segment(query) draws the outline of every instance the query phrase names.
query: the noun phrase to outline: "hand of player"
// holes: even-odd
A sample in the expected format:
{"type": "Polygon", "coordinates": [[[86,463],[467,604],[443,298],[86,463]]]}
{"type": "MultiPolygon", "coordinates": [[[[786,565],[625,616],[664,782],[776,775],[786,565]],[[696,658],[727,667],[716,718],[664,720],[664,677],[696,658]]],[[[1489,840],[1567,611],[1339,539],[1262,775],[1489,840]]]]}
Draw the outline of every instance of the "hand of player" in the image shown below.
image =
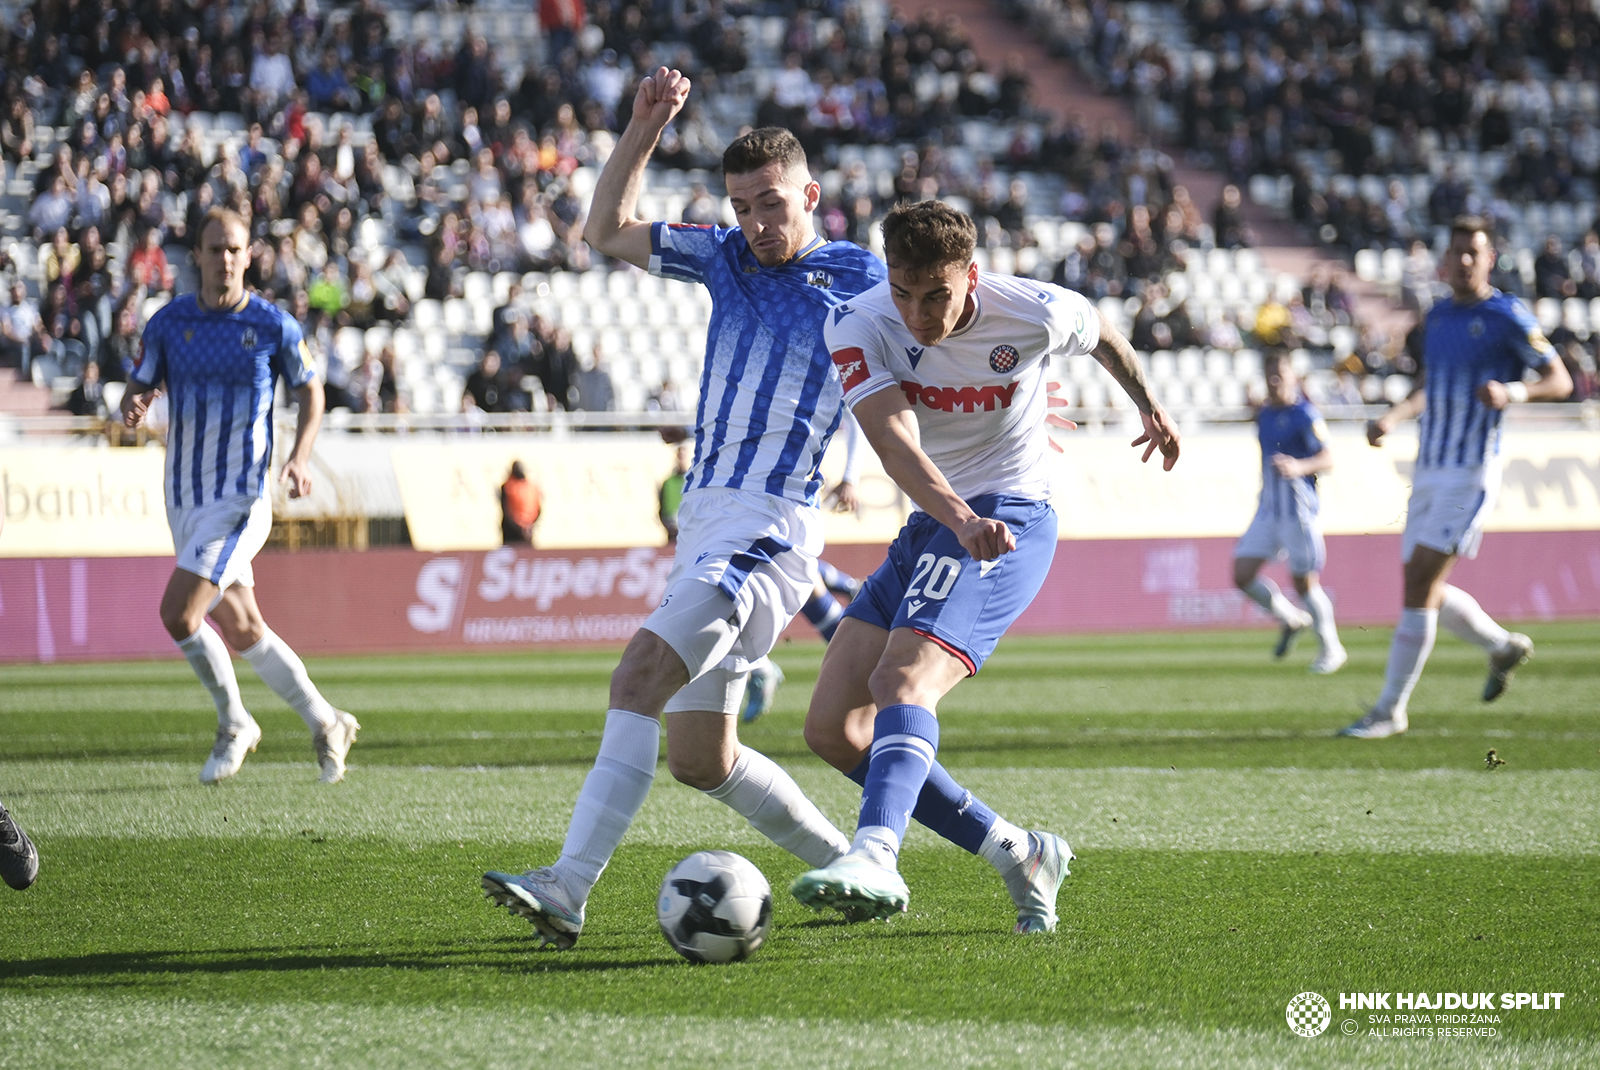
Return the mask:
{"type": "Polygon", "coordinates": [[[124,393],[120,406],[122,421],[128,428],[138,428],[146,417],[150,405],[160,394],[160,390],[152,390],[140,393],[129,391],[124,393]]]}
{"type": "Polygon", "coordinates": [[[981,517],[974,517],[961,525],[956,534],[961,544],[974,559],[980,561],[991,560],[1016,549],[1015,537],[1003,522],[981,517]]]}
{"type": "Polygon", "coordinates": [[[665,444],[673,445],[685,441],[689,436],[689,429],[681,426],[661,426],[658,430],[660,437],[665,444]]]}
{"type": "Polygon", "coordinates": [[[1480,385],[1476,392],[1477,399],[1490,408],[1497,411],[1504,410],[1510,401],[1506,385],[1498,381],[1491,380],[1480,385]]]}
{"type": "Polygon", "coordinates": [[[1130,443],[1135,447],[1146,445],[1140,461],[1147,462],[1158,448],[1163,456],[1163,470],[1170,471],[1177,462],[1180,451],[1178,430],[1165,410],[1157,406],[1149,413],[1140,412],[1145,432],[1130,443]]]}
{"type": "MultiPolygon", "coordinates": [[[[1055,396],[1055,391],[1059,390],[1062,384],[1058,382],[1047,383],[1048,394],[1047,403],[1048,408],[1070,407],[1070,402],[1063,398],[1055,396]]],[[[1046,413],[1045,422],[1049,426],[1059,427],[1066,430],[1076,430],[1078,425],[1072,421],[1052,413],[1046,413]]],[[[1052,438],[1047,435],[1047,440],[1051,449],[1059,453],[1064,453],[1064,449],[1052,438]]]]}
{"type": "Polygon", "coordinates": [[[280,482],[287,484],[290,499],[309,497],[314,482],[309,462],[303,462],[292,456],[284,466],[280,476],[280,482]]]}
{"type": "Polygon", "coordinates": [[[658,130],[665,127],[683,107],[691,87],[691,81],[678,70],[661,67],[642,80],[637,91],[632,114],[634,119],[648,122],[658,130]]]}
{"type": "Polygon", "coordinates": [[[842,514],[859,514],[862,507],[854,483],[847,481],[842,481],[826,494],[825,502],[831,503],[831,511],[842,514]]]}
{"type": "Polygon", "coordinates": [[[1390,430],[1387,419],[1383,416],[1367,421],[1366,430],[1366,437],[1371,447],[1379,447],[1383,439],[1390,430]]]}
{"type": "Polygon", "coordinates": [[[1270,459],[1272,465],[1278,475],[1284,478],[1296,478],[1304,474],[1298,460],[1286,454],[1279,453],[1273,455],[1270,459]]]}

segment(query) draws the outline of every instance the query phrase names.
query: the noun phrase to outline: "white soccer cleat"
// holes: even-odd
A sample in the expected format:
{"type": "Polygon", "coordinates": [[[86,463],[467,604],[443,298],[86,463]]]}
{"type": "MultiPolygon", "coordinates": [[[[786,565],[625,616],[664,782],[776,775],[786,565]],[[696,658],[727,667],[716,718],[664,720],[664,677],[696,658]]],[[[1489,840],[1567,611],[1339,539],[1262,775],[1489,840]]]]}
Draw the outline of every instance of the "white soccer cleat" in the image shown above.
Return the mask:
{"type": "Polygon", "coordinates": [[[13,889],[21,891],[31,886],[37,878],[39,870],[39,857],[36,847],[26,833],[14,820],[4,806],[0,803],[0,878],[13,889]]]}
{"type": "Polygon", "coordinates": [[[336,783],[342,780],[346,771],[346,758],[361,726],[353,716],[347,712],[335,710],[335,718],[332,724],[314,732],[313,743],[321,771],[319,779],[322,783],[336,783]]]}
{"type": "Polygon", "coordinates": [[[205,784],[215,783],[234,775],[239,771],[247,754],[255,751],[262,737],[262,732],[258,724],[252,720],[247,726],[234,732],[219,727],[212,752],[204,764],[200,776],[200,781],[205,784]]]}
{"type": "Polygon", "coordinates": [[[908,909],[909,891],[903,879],[895,870],[884,867],[859,854],[846,854],[826,867],[802,873],[791,885],[791,892],[798,901],[816,911],[830,906],[851,921],[874,919],[884,920],[908,909]]]}
{"type": "Polygon", "coordinates": [[[1515,670],[1533,655],[1533,644],[1531,638],[1522,633],[1511,633],[1502,648],[1490,655],[1490,670],[1482,695],[1484,702],[1493,701],[1504,693],[1515,670]]]}
{"type": "Polygon", "coordinates": [[[1014,931],[1018,934],[1046,933],[1055,931],[1058,919],[1055,909],[1058,891],[1064,877],[1069,874],[1068,864],[1075,856],[1065,840],[1048,832],[1028,832],[1030,850],[1028,856],[1004,876],[1007,889],[1018,909],[1018,917],[1014,931]]]}
{"type": "Polygon", "coordinates": [[[771,709],[777,689],[784,682],[785,677],[780,667],[767,658],[763,658],[751,667],[747,685],[745,704],[741,717],[742,721],[747,724],[756,722],[771,709]]]}
{"type": "Polygon", "coordinates": [[[1337,647],[1331,650],[1324,650],[1310,665],[1308,670],[1311,674],[1326,675],[1335,673],[1348,662],[1348,654],[1343,647],[1337,647]]]}
{"type": "Polygon", "coordinates": [[[1360,719],[1340,731],[1338,735],[1346,737],[1362,739],[1380,739],[1404,733],[1408,728],[1408,718],[1404,712],[1398,712],[1392,715],[1384,715],[1375,710],[1371,710],[1360,719]]]}
{"type": "Polygon", "coordinates": [[[519,876],[491,870],[482,876],[482,886],[486,896],[496,904],[529,921],[541,937],[541,946],[549,945],[558,950],[570,949],[577,942],[584,923],[584,905],[573,908],[566,900],[566,895],[559,879],[551,869],[547,867],[529,871],[519,876]]]}

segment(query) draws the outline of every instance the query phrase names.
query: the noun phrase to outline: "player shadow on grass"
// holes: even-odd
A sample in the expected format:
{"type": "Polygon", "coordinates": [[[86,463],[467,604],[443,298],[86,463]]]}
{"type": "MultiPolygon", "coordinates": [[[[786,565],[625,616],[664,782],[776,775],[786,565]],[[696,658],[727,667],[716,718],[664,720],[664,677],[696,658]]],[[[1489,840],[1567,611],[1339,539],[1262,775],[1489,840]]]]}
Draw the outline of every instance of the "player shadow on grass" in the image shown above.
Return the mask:
{"type": "Polygon", "coordinates": [[[669,953],[645,959],[596,958],[540,952],[531,940],[507,938],[486,943],[508,945],[492,949],[481,945],[407,954],[363,953],[306,946],[295,948],[268,947],[190,951],[158,951],[114,952],[0,962],[0,992],[33,989],[41,978],[103,978],[106,984],[119,975],[141,976],[372,969],[434,970],[472,968],[510,972],[579,972],[634,970],[681,964],[682,959],[669,953]]]}

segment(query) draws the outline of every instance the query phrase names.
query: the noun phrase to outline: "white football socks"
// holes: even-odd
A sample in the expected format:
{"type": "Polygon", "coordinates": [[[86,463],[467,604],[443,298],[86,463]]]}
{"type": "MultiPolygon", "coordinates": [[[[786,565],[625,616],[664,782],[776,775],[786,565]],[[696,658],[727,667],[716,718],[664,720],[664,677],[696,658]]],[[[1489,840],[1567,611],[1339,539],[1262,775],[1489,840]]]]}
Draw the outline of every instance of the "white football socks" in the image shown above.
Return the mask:
{"type": "Polygon", "coordinates": [[[196,632],[185,639],[176,641],[196,675],[211,695],[218,713],[219,727],[225,730],[236,732],[251,724],[253,720],[243,705],[231,657],[226,645],[220,636],[203,622],[196,632]]]}
{"type": "Polygon", "coordinates": [[[886,826],[861,826],[857,830],[851,844],[849,854],[863,856],[878,865],[891,870],[897,870],[898,854],[901,842],[899,835],[892,829],[886,826]]]}
{"type": "Polygon", "coordinates": [[[658,719],[619,709],[608,710],[599,754],[579,793],[560,858],[552,868],[568,891],[576,897],[573,907],[581,907],[644,802],[652,784],[659,755],[660,724],[658,719]]]}
{"type": "Polygon", "coordinates": [[[1245,594],[1267,611],[1282,624],[1291,627],[1305,627],[1307,615],[1286,598],[1276,584],[1269,578],[1258,575],[1251,583],[1242,589],[1245,594]]]}
{"type": "Polygon", "coordinates": [[[825,867],[849,850],[849,843],[843,835],[804,794],[789,774],[769,758],[748,747],[742,747],[726,782],[704,793],[724,803],[749,821],[752,827],[814,868],[825,867]]]}
{"type": "Polygon", "coordinates": [[[1375,712],[1394,718],[1405,716],[1408,699],[1418,680],[1436,639],[1439,612],[1433,609],[1404,608],[1393,636],[1386,671],[1384,688],[1374,707],[1375,712]]]}
{"type": "Polygon", "coordinates": [[[1029,835],[1027,831],[997,816],[995,821],[986,833],[978,853],[1004,876],[1016,865],[1024,861],[1029,853],[1029,835]]]}
{"type": "Polygon", "coordinates": [[[1341,649],[1334,618],[1333,605],[1321,585],[1313,583],[1309,588],[1303,599],[1312,619],[1314,628],[1324,653],[1341,649]]]}
{"type": "Polygon", "coordinates": [[[1444,589],[1444,600],[1438,612],[1439,624],[1458,638],[1478,646],[1492,654],[1505,645],[1510,633],[1491,618],[1471,595],[1461,589],[1447,585],[1444,589]]]}
{"type": "Polygon", "coordinates": [[[240,652],[261,679],[302,717],[308,728],[315,732],[334,723],[335,711],[313,684],[300,657],[270,629],[266,627],[261,641],[240,652]]]}

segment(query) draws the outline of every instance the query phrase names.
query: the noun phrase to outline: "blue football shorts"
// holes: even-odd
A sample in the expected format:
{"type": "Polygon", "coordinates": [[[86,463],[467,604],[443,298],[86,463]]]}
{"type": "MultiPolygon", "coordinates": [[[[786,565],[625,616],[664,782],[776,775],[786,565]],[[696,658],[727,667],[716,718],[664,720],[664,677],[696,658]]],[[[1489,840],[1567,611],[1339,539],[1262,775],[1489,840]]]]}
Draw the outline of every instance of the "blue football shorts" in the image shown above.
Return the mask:
{"type": "Polygon", "coordinates": [[[991,561],[977,562],[963,548],[952,531],[922,511],[914,513],[890,545],[886,561],[864,581],[860,595],[851,601],[844,615],[889,630],[907,626],[936,642],[965,663],[970,674],[977,673],[1004,633],[1038,594],[1050,569],[1057,542],[1057,515],[1048,502],[996,493],[977,497],[967,503],[980,516],[1005,522],[1016,540],[1016,550],[991,561]]]}

